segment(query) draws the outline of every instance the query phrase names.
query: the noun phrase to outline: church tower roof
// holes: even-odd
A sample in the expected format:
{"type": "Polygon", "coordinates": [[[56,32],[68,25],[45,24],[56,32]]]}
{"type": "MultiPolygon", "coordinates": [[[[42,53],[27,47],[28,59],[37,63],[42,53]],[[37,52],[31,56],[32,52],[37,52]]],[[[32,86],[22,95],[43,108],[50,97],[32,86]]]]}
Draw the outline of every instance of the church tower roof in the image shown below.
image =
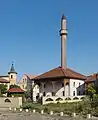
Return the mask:
{"type": "Polygon", "coordinates": [[[12,63],[9,73],[8,71],[8,74],[12,73],[16,73],[17,74],[17,72],[15,70],[13,62],[12,63]]]}

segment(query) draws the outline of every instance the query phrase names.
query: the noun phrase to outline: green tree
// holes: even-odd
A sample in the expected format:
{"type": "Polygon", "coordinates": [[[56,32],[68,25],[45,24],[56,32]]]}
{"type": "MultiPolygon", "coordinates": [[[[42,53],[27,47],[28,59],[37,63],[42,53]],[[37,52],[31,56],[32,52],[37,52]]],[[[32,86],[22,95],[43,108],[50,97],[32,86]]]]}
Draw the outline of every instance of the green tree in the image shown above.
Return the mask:
{"type": "Polygon", "coordinates": [[[7,93],[7,85],[1,84],[0,85],[0,96],[1,96],[6,93],[7,93]]]}
{"type": "Polygon", "coordinates": [[[88,86],[87,89],[88,95],[90,96],[90,100],[94,101],[93,100],[93,97],[96,92],[96,89],[94,85],[92,84],[88,86]]]}
{"type": "Polygon", "coordinates": [[[20,88],[20,86],[13,84],[15,85],[10,85],[10,89],[13,88],[20,88]]]}

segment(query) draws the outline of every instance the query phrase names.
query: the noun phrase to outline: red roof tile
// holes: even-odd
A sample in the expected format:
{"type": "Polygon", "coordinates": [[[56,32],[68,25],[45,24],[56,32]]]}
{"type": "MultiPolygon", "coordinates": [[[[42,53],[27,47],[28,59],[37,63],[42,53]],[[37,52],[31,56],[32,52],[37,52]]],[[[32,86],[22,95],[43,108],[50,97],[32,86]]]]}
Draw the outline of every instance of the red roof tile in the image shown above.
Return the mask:
{"type": "Polygon", "coordinates": [[[25,75],[30,79],[32,79],[37,76],[34,75],[26,74],[23,75],[25,75]]]}
{"type": "Polygon", "coordinates": [[[96,72],[95,74],[88,76],[87,77],[86,82],[85,80],[86,83],[96,81],[98,74],[96,72]]]}
{"type": "Polygon", "coordinates": [[[68,68],[64,69],[62,67],[58,67],[58,68],[53,69],[38,76],[33,79],[36,80],[44,79],[57,78],[62,78],[60,77],[65,78],[69,78],[72,79],[70,78],[77,79],[85,80],[86,78],[87,77],[77,72],[75,72],[75,71],[68,68]]]}
{"type": "Polygon", "coordinates": [[[21,93],[26,92],[20,88],[12,88],[7,91],[10,93],[21,93]]]}
{"type": "Polygon", "coordinates": [[[9,81],[5,79],[1,78],[0,79],[0,83],[9,83],[9,81]]]}

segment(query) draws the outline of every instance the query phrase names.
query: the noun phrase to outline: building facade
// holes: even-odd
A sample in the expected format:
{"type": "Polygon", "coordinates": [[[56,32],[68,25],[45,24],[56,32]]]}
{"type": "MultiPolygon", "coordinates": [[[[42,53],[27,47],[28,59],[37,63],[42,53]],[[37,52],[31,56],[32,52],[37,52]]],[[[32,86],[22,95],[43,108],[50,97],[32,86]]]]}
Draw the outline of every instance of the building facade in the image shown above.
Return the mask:
{"type": "Polygon", "coordinates": [[[72,100],[76,97],[77,97],[77,101],[78,100],[83,97],[85,92],[84,89],[84,84],[86,77],[83,75],[68,68],[66,70],[61,67],[57,67],[57,68],[51,70],[32,79],[36,82],[34,83],[39,85],[39,99],[42,99],[42,103],[45,104],[50,102],[54,103],[58,102],[56,100],[60,98],[61,100],[62,98],[63,102],[66,102],[65,98],[66,99],[68,98],[72,100]],[[50,99],[52,100],[49,100],[50,99]]]}
{"type": "Polygon", "coordinates": [[[35,77],[37,76],[32,75],[24,74],[20,81],[18,82],[18,86],[20,86],[20,88],[27,92],[32,92],[32,95],[30,96],[33,96],[33,101],[36,101],[36,99],[39,93],[39,86],[38,85],[34,85],[34,81],[31,80],[35,77]]]}
{"type": "Polygon", "coordinates": [[[88,94],[87,91],[88,86],[92,85],[95,86],[97,92],[98,94],[98,73],[95,73],[86,77],[88,78],[85,80],[85,94],[88,94]]]}
{"type": "Polygon", "coordinates": [[[67,67],[67,62],[66,49],[66,45],[67,35],[68,33],[66,25],[67,21],[64,15],[63,14],[61,21],[61,28],[60,32],[61,40],[61,66],[53,69],[42,74],[32,79],[35,83],[39,85],[39,99],[43,100],[42,101],[42,104],[46,104],[52,102],[52,103],[56,103],[57,101],[61,99],[62,102],[65,102],[69,99],[73,101],[76,97],[77,100],[81,100],[79,99],[83,98],[84,92],[84,83],[86,79],[86,76],[83,75],[67,67]]]}

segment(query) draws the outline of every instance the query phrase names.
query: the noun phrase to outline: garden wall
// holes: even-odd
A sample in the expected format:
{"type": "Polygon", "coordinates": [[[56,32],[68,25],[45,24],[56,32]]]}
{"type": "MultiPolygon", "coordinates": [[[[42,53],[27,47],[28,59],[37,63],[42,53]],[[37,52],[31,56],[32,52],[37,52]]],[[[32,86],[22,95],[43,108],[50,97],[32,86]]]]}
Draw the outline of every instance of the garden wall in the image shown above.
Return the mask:
{"type": "Polygon", "coordinates": [[[0,108],[6,108],[13,107],[20,108],[20,107],[22,104],[22,97],[0,97],[0,108]]]}

